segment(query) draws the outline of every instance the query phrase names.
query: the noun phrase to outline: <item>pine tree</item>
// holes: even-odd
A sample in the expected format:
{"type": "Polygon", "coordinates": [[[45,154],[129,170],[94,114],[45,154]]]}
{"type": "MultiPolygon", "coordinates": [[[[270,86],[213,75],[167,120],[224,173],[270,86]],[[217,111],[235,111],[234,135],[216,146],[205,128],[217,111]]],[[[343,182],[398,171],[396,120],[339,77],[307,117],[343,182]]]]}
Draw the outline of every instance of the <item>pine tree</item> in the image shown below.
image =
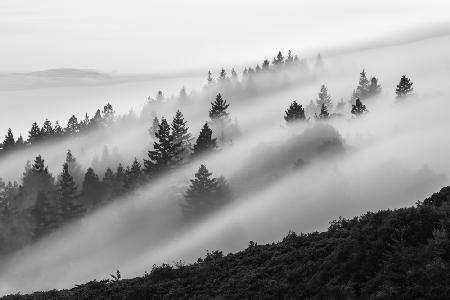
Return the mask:
{"type": "Polygon", "coordinates": [[[205,123],[197,139],[193,149],[194,150],[193,154],[196,156],[203,154],[215,149],[217,147],[216,142],[216,138],[212,138],[212,131],[209,127],[207,123],[205,123]]]}
{"type": "Polygon", "coordinates": [[[115,112],[111,104],[109,103],[108,103],[104,106],[103,110],[102,115],[103,113],[103,121],[105,125],[110,126],[114,123],[115,119],[115,112]]]}
{"type": "Polygon", "coordinates": [[[262,70],[264,71],[268,71],[270,68],[270,63],[268,59],[265,59],[263,62],[262,66],[262,70]]]}
{"type": "Polygon", "coordinates": [[[125,174],[126,175],[125,186],[126,189],[131,190],[135,188],[141,183],[142,179],[142,174],[141,165],[135,157],[134,160],[131,166],[132,167],[127,167],[125,174]]]}
{"type": "Polygon", "coordinates": [[[208,85],[212,85],[214,83],[214,79],[213,79],[211,71],[208,71],[207,79],[208,85]]]}
{"type": "Polygon", "coordinates": [[[114,175],[113,171],[109,168],[107,168],[103,177],[102,181],[102,185],[104,189],[105,197],[107,200],[111,199],[113,195],[114,185],[115,184],[114,175]]]}
{"type": "Polygon", "coordinates": [[[228,78],[227,75],[227,74],[224,68],[222,68],[219,75],[219,81],[222,82],[226,82],[228,78]]]}
{"type": "Polygon", "coordinates": [[[113,177],[113,181],[112,196],[115,197],[122,195],[125,191],[125,186],[126,176],[125,171],[121,163],[120,162],[113,177]]]}
{"type": "Polygon", "coordinates": [[[363,104],[362,103],[360,99],[356,99],[355,103],[356,104],[352,105],[351,113],[357,117],[361,115],[366,112],[367,112],[366,106],[363,104]]]}
{"type": "Polygon", "coordinates": [[[12,132],[11,128],[9,128],[5,137],[3,144],[3,150],[6,151],[10,150],[14,147],[16,143],[12,132]]]}
{"type": "Polygon", "coordinates": [[[292,64],[294,61],[294,56],[293,58],[292,53],[290,49],[288,52],[288,55],[286,59],[285,63],[288,65],[292,64]]]}
{"type": "Polygon", "coordinates": [[[209,117],[210,115],[211,120],[215,121],[216,120],[224,120],[228,118],[229,114],[226,110],[229,106],[229,104],[227,104],[226,100],[223,99],[220,93],[216,96],[216,97],[215,101],[211,103],[211,108],[209,112],[209,117]]]}
{"type": "Polygon", "coordinates": [[[94,208],[100,205],[103,200],[103,190],[102,185],[97,174],[96,174],[92,168],[88,168],[84,177],[83,186],[83,195],[85,206],[88,207],[94,208]]]}
{"type": "Polygon", "coordinates": [[[79,132],[80,128],[80,126],[78,122],[77,117],[74,115],[73,115],[69,118],[68,123],[66,129],[67,130],[65,130],[68,135],[75,135],[79,132]]]}
{"type": "Polygon", "coordinates": [[[153,137],[155,137],[156,132],[158,132],[160,123],[158,118],[155,116],[152,122],[152,124],[150,128],[149,129],[149,134],[153,137]]]}
{"type": "Polygon", "coordinates": [[[29,135],[28,141],[31,145],[40,141],[42,136],[41,133],[41,131],[37,123],[38,122],[34,122],[29,132],[28,131],[29,135]]]}
{"type": "Polygon", "coordinates": [[[367,98],[368,94],[369,81],[366,76],[364,68],[360,74],[360,77],[357,89],[356,88],[356,93],[358,97],[358,98],[363,99],[367,98]]]}
{"type": "Polygon", "coordinates": [[[291,122],[302,120],[306,120],[305,112],[304,108],[295,101],[293,102],[292,102],[288,109],[288,110],[285,111],[285,114],[284,118],[286,122],[290,123],[291,122]]]}
{"type": "Polygon", "coordinates": [[[187,121],[185,121],[182,113],[178,110],[171,124],[172,138],[173,144],[176,149],[175,152],[178,153],[178,157],[175,158],[175,160],[180,161],[185,158],[190,154],[192,146],[191,144],[192,138],[191,134],[188,131],[189,127],[186,127],[187,121]]]}
{"type": "Polygon", "coordinates": [[[15,146],[16,148],[20,148],[26,145],[26,144],[22,136],[23,135],[19,135],[19,137],[16,142],[15,146]]]}
{"type": "Polygon", "coordinates": [[[56,121],[55,124],[54,128],[53,132],[54,130],[54,135],[55,137],[59,137],[64,135],[64,131],[62,127],[60,125],[58,121],[56,121]]]}
{"type": "Polygon", "coordinates": [[[401,98],[403,98],[409,96],[413,93],[413,88],[412,86],[413,84],[410,79],[405,76],[407,75],[403,75],[400,80],[399,84],[396,87],[396,94],[398,99],[401,98]]]}
{"type": "Polygon", "coordinates": [[[231,73],[231,78],[236,81],[238,80],[238,75],[234,68],[232,68],[231,73]]]}
{"type": "Polygon", "coordinates": [[[57,228],[57,212],[55,207],[48,198],[46,193],[43,191],[38,192],[36,201],[31,211],[31,215],[35,222],[35,226],[33,234],[37,238],[50,233],[57,228]]]}
{"type": "Polygon", "coordinates": [[[185,101],[188,97],[188,95],[185,87],[183,86],[180,91],[179,94],[179,98],[181,101],[185,101]]]}
{"type": "Polygon", "coordinates": [[[326,106],[327,110],[327,111],[331,111],[333,106],[332,102],[331,97],[328,93],[327,87],[324,85],[322,85],[320,91],[318,95],[318,99],[316,101],[318,107],[322,107],[323,103],[326,106]]]}
{"type": "Polygon", "coordinates": [[[319,115],[319,119],[320,119],[324,120],[329,119],[330,116],[326,105],[324,104],[322,104],[320,113],[319,115]]]}
{"type": "Polygon", "coordinates": [[[256,73],[260,73],[261,71],[261,66],[260,68],[259,64],[257,64],[255,70],[256,73]]]}
{"type": "Polygon", "coordinates": [[[370,81],[370,83],[368,87],[368,96],[370,96],[370,97],[378,95],[381,91],[381,87],[378,83],[378,79],[376,77],[372,77],[370,81]]]}
{"type": "Polygon", "coordinates": [[[230,199],[230,190],[224,178],[221,178],[221,184],[219,184],[218,179],[214,178],[211,173],[207,170],[206,166],[202,164],[195,174],[195,179],[190,179],[191,183],[184,196],[186,203],[182,205],[183,211],[187,216],[195,216],[195,215],[207,213],[227,203],[230,199]]]}
{"type": "Polygon", "coordinates": [[[83,171],[81,166],[77,161],[75,157],[72,153],[70,149],[67,152],[65,161],[68,165],[69,172],[72,176],[75,182],[78,186],[81,186],[84,176],[83,171]]]}
{"type": "Polygon", "coordinates": [[[171,169],[177,162],[176,160],[180,153],[178,144],[174,144],[173,137],[170,131],[170,127],[165,118],[162,118],[161,123],[158,131],[155,135],[157,141],[154,142],[153,146],[153,150],[148,151],[148,155],[149,159],[144,161],[144,170],[147,175],[151,177],[154,177],[160,174],[164,171],[171,169]]]}
{"type": "Polygon", "coordinates": [[[89,125],[91,128],[95,128],[100,126],[103,125],[103,117],[102,117],[100,109],[97,109],[96,113],[95,113],[93,118],[90,121],[89,125]]]}
{"type": "Polygon", "coordinates": [[[272,64],[276,66],[280,66],[283,65],[284,61],[284,58],[281,52],[282,51],[279,51],[276,57],[273,58],[272,64]]]}
{"type": "Polygon", "coordinates": [[[69,172],[69,167],[68,163],[64,163],[62,172],[59,177],[59,181],[57,185],[58,189],[57,191],[58,193],[57,198],[59,209],[59,216],[63,222],[71,220],[82,215],[83,211],[81,205],[75,204],[76,196],[77,186],[69,172]]]}
{"type": "Polygon", "coordinates": [[[46,119],[44,122],[43,127],[41,129],[41,136],[44,138],[49,138],[53,137],[54,133],[52,125],[50,120],[46,119]]]}

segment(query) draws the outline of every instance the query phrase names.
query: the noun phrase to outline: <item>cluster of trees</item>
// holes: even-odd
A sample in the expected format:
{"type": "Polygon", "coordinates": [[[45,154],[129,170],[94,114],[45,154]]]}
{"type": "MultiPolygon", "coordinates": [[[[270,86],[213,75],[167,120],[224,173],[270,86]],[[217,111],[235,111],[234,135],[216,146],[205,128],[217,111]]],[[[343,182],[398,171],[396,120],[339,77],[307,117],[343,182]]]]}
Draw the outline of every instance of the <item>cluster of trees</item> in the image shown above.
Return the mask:
{"type": "Polygon", "coordinates": [[[209,298],[328,299],[449,299],[450,295],[450,187],[446,187],[413,207],[367,213],[357,217],[332,221],[327,231],[304,234],[289,233],[281,242],[261,245],[251,241],[245,250],[227,255],[217,250],[210,252],[192,264],[186,265],[181,262],[174,266],[167,264],[155,266],[142,277],[120,281],[120,276],[113,276],[113,280],[92,281],[69,290],[38,292],[31,295],[6,295],[5,300],[20,299],[76,298],[99,299],[107,295],[113,299],[188,298],[205,299],[209,298]]]}
{"type": "Polygon", "coordinates": [[[378,83],[378,79],[374,76],[370,77],[370,81],[367,77],[364,68],[360,74],[360,78],[359,81],[357,88],[353,91],[351,98],[351,102],[356,102],[356,98],[357,99],[363,100],[371,97],[376,96],[381,93],[382,88],[381,87],[378,83]]]}
{"type": "MultiPolygon", "coordinates": [[[[130,165],[125,167],[120,162],[115,170],[108,167],[100,177],[91,166],[85,172],[69,149],[60,174],[55,178],[48,170],[43,158],[38,154],[33,163],[27,163],[20,184],[13,182],[6,184],[0,179],[0,231],[5,234],[0,236],[0,255],[49,233],[64,224],[82,216],[85,212],[93,210],[118,197],[133,191],[140,186],[185,163],[217,149],[217,143],[209,124],[222,123],[227,121],[229,116],[228,110],[229,104],[218,94],[209,111],[210,121],[204,124],[194,144],[192,136],[182,113],[178,109],[170,125],[164,117],[159,121],[156,117],[150,131],[155,138],[152,150],[148,151],[148,158],[143,160],[143,166],[136,157],[130,165]],[[8,232],[20,232],[15,235],[9,235],[8,232]]],[[[185,202],[182,206],[183,211],[187,217],[207,213],[230,200],[231,191],[224,177],[214,178],[204,165],[201,165],[185,195],[185,202]]]]}
{"type": "Polygon", "coordinates": [[[109,126],[115,121],[115,112],[111,104],[107,103],[101,112],[99,108],[91,119],[86,112],[84,120],[79,121],[75,115],[72,115],[69,119],[65,128],[61,126],[57,120],[54,125],[50,120],[46,119],[40,128],[36,121],[32,125],[28,133],[28,137],[25,141],[21,134],[16,140],[10,127],[9,128],[2,144],[1,143],[0,155],[9,152],[9,151],[37,144],[57,138],[72,136],[85,132],[93,128],[97,128],[103,126],[109,126]]]}

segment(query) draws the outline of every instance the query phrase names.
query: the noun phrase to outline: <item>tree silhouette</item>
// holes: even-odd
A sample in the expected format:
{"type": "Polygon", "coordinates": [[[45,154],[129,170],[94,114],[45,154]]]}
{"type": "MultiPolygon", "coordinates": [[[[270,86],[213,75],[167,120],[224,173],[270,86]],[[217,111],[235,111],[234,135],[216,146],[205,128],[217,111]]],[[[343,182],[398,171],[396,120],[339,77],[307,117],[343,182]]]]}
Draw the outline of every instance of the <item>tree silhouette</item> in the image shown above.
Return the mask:
{"type": "Polygon", "coordinates": [[[359,98],[354,102],[357,102],[353,105],[352,106],[351,113],[356,116],[358,117],[359,116],[366,112],[367,112],[366,106],[363,104],[362,103],[360,99],[359,98]]]}
{"type": "Polygon", "coordinates": [[[82,206],[76,203],[76,196],[77,186],[74,181],[73,177],[69,174],[69,167],[68,163],[64,163],[62,172],[59,177],[59,181],[57,185],[57,201],[59,207],[58,211],[60,217],[63,222],[71,220],[82,215],[83,211],[82,206]]]}
{"type": "Polygon", "coordinates": [[[403,75],[400,80],[399,84],[396,87],[396,92],[397,98],[403,98],[411,95],[413,91],[413,87],[412,86],[413,84],[410,79],[405,76],[407,75],[403,75]]]}
{"type": "Polygon", "coordinates": [[[50,120],[46,119],[44,122],[43,127],[41,129],[41,134],[42,138],[49,138],[53,136],[54,134],[53,128],[50,120]]]}
{"type": "Polygon", "coordinates": [[[14,147],[16,143],[12,132],[11,128],[9,128],[6,135],[5,134],[5,138],[3,142],[3,150],[6,151],[10,150],[14,147]]]}
{"type": "Polygon", "coordinates": [[[188,131],[189,127],[186,126],[187,122],[184,118],[183,114],[178,110],[175,116],[172,121],[171,126],[171,132],[173,144],[176,148],[174,152],[179,157],[175,157],[175,161],[180,161],[187,157],[191,152],[192,144],[191,146],[192,136],[188,131]]]}
{"type": "Polygon", "coordinates": [[[65,130],[68,135],[75,135],[79,132],[80,128],[77,118],[75,115],[73,115],[69,118],[68,123],[66,129],[67,130],[65,130]]]}
{"type": "Polygon", "coordinates": [[[319,119],[324,120],[329,119],[330,117],[327,107],[325,104],[322,104],[321,109],[319,116],[319,119]]]}
{"type": "Polygon", "coordinates": [[[194,150],[193,154],[196,156],[206,153],[216,148],[217,147],[216,142],[216,138],[212,138],[212,131],[209,127],[207,123],[205,123],[197,139],[193,149],[194,150]]]}
{"type": "Polygon", "coordinates": [[[323,107],[321,106],[325,105],[327,109],[327,111],[331,111],[333,106],[332,102],[331,97],[328,92],[327,87],[324,85],[322,85],[319,92],[318,97],[316,101],[318,107],[323,107]]]}
{"type": "Polygon", "coordinates": [[[229,106],[229,104],[227,104],[226,100],[223,99],[220,93],[216,96],[216,97],[215,101],[211,103],[211,108],[209,112],[209,117],[210,115],[211,120],[223,120],[227,118],[229,114],[228,115],[227,109],[229,106]]]}
{"type": "Polygon", "coordinates": [[[88,168],[85,175],[83,183],[83,196],[86,207],[94,208],[100,205],[103,199],[103,192],[102,185],[97,174],[94,172],[93,168],[88,168]]]}
{"type": "Polygon", "coordinates": [[[37,123],[38,122],[34,122],[29,132],[28,133],[29,135],[28,140],[31,145],[40,141],[42,136],[41,133],[41,131],[37,123]]]}
{"type": "Polygon", "coordinates": [[[227,203],[230,199],[230,190],[226,181],[222,177],[220,185],[217,178],[212,177],[212,173],[207,170],[206,166],[202,164],[195,174],[195,178],[190,180],[191,183],[184,196],[186,204],[182,204],[183,212],[188,216],[207,213],[227,203]]]}
{"type": "Polygon", "coordinates": [[[300,120],[306,120],[305,112],[304,108],[295,101],[293,101],[290,105],[288,109],[288,110],[285,111],[285,115],[284,117],[285,121],[289,123],[292,122],[300,120]]]}
{"type": "Polygon", "coordinates": [[[125,188],[129,190],[135,189],[135,188],[139,186],[142,180],[142,174],[141,165],[138,161],[136,157],[135,157],[131,166],[132,167],[127,167],[126,171],[125,172],[126,177],[125,182],[125,188]]]}

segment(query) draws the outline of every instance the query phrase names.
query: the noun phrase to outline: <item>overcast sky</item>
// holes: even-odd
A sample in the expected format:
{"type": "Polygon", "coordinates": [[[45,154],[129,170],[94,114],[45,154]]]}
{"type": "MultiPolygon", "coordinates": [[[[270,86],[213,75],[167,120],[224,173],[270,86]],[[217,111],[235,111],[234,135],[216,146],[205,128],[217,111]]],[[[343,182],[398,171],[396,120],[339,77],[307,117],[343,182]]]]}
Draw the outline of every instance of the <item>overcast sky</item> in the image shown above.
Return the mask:
{"type": "Polygon", "coordinates": [[[93,68],[106,71],[155,73],[225,66],[258,60],[266,56],[272,56],[275,51],[290,49],[302,53],[321,48],[344,45],[378,38],[410,28],[433,25],[450,20],[449,0],[418,1],[414,0],[383,0],[373,1],[349,0],[316,0],[312,1],[284,0],[245,1],[241,0],[166,0],[162,1],[136,0],[118,1],[104,0],[0,0],[0,71],[28,71],[60,67],[93,68]]]}

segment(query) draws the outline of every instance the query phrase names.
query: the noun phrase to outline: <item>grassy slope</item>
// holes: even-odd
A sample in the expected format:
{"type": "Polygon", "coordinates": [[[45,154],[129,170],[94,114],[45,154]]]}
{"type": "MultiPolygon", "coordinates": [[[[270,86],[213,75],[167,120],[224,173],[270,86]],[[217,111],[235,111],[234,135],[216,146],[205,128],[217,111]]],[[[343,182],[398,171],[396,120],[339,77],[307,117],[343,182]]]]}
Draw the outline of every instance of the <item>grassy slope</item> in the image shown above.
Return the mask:
{"type": "Polygon", "coordinates": [[[224,256],[218,251],[207,254],[205,258],[191,265],[174,267],[167,265],[154,267],[150,273],[138,278],[114,281],[93,281],[69,290],[38,292],[31,295],[10,295],[1,299],[135,299],[164,298],[231,299],[254,298],[347,299],[417,299],[422,298],[445,299],[450,297],[450,187],[446,187],[414,207],[370,213],[349,220],[343,219],[332,222],[327,232],[304,234],[289,233],[281,242],[267,245],[256,245],[251,242],[248,248],[240,252],[224,256]]]}

